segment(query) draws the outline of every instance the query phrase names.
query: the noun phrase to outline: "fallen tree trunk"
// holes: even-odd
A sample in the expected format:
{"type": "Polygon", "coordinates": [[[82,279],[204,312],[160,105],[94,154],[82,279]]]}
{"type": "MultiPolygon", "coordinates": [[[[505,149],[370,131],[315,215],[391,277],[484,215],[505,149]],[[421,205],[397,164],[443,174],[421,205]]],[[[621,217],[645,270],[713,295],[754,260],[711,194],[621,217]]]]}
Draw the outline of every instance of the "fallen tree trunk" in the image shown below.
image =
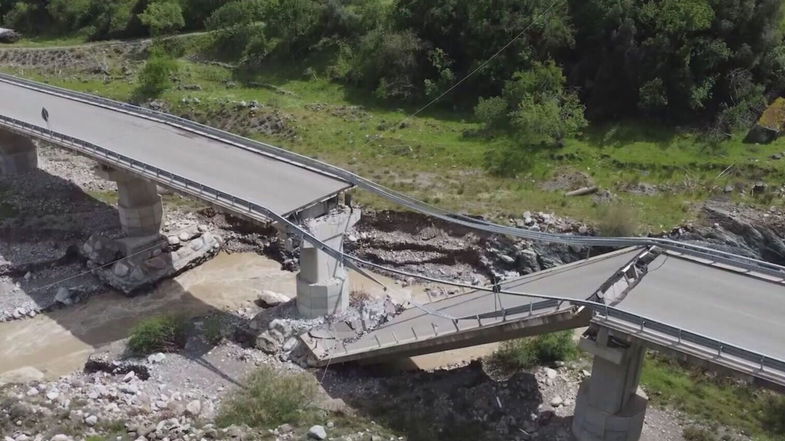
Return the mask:
{"type": "Polygon", "coordinates": [[[597,186],[591,186],[589,187],[584,187],[565,193],[565,196],[569,197],[576,196],[581,196],[590,194],[595,193],[599,190],[597,186]]]}

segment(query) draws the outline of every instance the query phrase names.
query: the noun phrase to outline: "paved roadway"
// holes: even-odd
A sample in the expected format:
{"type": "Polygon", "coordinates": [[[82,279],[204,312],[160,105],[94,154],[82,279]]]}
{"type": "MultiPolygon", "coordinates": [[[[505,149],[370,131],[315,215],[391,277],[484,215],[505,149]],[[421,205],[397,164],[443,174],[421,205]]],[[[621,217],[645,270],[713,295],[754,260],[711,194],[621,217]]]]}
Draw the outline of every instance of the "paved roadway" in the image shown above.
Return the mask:
{"type": "Polygon", "coordinates": [[[733,345],[780,360],[785,360],[785,286],[780,282],[768,280],[765,276],[758,277],[699,262],[693,259],[668,253],[658,256],[649,266],[649,271],[616,308],[715,339],[726,344],[733,345]]]}
{"type": "Polygon", "coordinates": [[[286,215],[311,204],[325,199],[349,187],[348,183],[333,177],[227,144],[213,139],[140,117],[32,90],[0,81],[0,114],[42,127],[47,127],[41,116],[42,106],[48,110],[51,130],[112,150],[120,154],[189,179],[267,208],[279,215],[286,215]]]}

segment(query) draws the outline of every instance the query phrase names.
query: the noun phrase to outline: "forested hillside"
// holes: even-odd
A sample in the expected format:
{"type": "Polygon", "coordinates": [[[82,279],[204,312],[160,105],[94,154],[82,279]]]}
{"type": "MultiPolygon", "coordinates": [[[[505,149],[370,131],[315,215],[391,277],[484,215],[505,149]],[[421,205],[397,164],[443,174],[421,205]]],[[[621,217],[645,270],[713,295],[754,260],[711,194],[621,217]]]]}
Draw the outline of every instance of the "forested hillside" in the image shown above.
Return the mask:
{"type": "Polygon", "coordinates": [[[766,93],[778,93],[785,80],[785,49],[781,30],[783,1],[777,0],[394,0],[37,0],[1,0],[0,9],[5,25],[29,35],[79,33],[93,40],[137,37],[190,30],[216,30],[213,49],[224,57],[241,59],[248,69],[268,59],[298,59],[318,56],[328,60],[325,66],[333,80],[360,85],[386,100],[421,102],[436,97],[456,81],[479,66],[518,34],[522,36],[445,100],[450,104],[478,106],[478,114],[490,128],[512,128],[539,141],[552,142],[579,131],[585,124],[583,112],[591,120],[637,115],[706,126],[712,124],[726,132],[746,126],[765,101],[766,93]],[[554,119],[561,121],[560,127],[545,123],[554,119]]]}

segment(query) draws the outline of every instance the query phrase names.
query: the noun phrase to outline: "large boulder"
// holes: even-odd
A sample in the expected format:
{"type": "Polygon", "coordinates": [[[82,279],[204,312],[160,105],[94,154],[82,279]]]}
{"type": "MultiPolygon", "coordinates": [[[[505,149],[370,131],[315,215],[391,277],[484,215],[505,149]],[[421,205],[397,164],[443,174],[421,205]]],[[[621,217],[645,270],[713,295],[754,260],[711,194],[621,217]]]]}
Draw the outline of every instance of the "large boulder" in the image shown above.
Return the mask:
{"type": "Polygon", "coordinates": [[[21,34],[11,29],[4,28],[0,28],[0,43],[6,43],[8,44],[17,42],[21,38],[21,34]]]}
{"type": "Polygon", "coordinates": [[[748,143],[768,144],[779,137],[785,127],[785,98],[777,97],[763,113],[756,124],[749,132],[744,141],[748,143]]]}

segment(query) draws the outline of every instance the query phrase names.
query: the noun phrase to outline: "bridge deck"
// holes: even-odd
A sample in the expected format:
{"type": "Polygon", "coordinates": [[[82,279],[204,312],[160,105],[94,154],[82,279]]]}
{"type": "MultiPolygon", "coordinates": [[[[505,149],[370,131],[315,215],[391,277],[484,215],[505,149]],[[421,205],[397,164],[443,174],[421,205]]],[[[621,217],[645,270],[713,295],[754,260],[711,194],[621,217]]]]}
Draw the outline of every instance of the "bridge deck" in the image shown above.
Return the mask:
{"type": "Polygon", "coordinates": [[[285,215],[331,196],[349,187],[348,183],[332,176],[243,149],[227,143],[142,117],[120,112],[0,81],[0,114],[47,129],[41,115],[43,106],[49,111],[50,130],[103,147],[151,166],[165,170],[267,208],[279,215],[285,215]]]}
{"type": "Polygon", "coordinates": [[[666,252],[649,264],[648,272],[617,307],[623,311],[633,313],[711,338],[717,341],[785,361],[785,286],[780,282],[738,272],[666,252]]]}

